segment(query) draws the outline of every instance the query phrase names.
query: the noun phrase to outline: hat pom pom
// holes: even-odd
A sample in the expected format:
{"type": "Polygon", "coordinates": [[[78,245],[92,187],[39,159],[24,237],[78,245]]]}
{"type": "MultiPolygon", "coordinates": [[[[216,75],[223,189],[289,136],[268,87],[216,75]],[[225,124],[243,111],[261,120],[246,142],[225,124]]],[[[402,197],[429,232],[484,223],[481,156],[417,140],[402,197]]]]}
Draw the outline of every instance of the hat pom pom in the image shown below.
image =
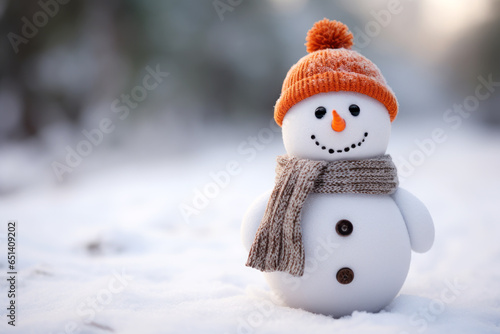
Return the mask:
{"type": "Polygon", "coordinates": [[[308,53],[324,49],[336,49],[341,48],[350,49],[353,45],[353,36],[351,32],[349,32],[348,27],[344,24],[335,20],[331,21],[325,18],[326,19],[316,22],[312,28],[308,32],[306,39],[306,45],[308,53]]]}

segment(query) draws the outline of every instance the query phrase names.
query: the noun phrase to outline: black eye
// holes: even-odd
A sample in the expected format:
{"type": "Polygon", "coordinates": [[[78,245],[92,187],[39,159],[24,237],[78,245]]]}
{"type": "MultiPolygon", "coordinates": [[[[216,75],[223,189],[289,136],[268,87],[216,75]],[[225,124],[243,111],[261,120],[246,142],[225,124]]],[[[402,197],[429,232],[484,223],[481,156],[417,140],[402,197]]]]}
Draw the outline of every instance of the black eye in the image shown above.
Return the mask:
{"type": "Polygon", "coordinates": [[[316,108],[315,113],[316,118],[321,119],[326,113],[326,109],[324,107],[320,106],[321,107],[316,108]]]}
{"type": "Polygon", "coordinates": [[[353,104],[349,106],[349,110],[351,114],[351,115],[356,116],[358,116],[360,113],[360,109],[358,105],[354,104],[353,104]]]}

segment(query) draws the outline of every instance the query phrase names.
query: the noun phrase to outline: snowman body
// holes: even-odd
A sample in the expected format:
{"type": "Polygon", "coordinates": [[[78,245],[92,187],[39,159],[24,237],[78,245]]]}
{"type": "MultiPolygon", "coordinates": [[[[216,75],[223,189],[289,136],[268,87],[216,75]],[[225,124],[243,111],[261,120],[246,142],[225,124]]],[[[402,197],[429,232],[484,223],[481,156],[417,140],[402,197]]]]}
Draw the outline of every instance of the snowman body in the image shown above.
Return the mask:
{"type": "MultiPolygon", "coordinates": [[[[284,272],[265,272],[265,277],[274,292],[286,305],[336,317],[350,315],[354,310],[376,312],[387,306],[400,290],[408,273],[412,251],[426,252],[433,244],[434,232],[432,220],[425,206],[415,197],[399,187],[392,195],[352,194],[309,194],[302,208],[301,215],[302,238],[305,256],[305,267],[303,276],[293,276],[284,272]]],[[[389,114],[383,104],[368,96],[358,93],[341,91],[316,94],[297,103],[288,111],[283,120],[283,138],[287,154],[303,159],[332,161],[345,159],[350,160],[372,158],[385,154],[390,135],[390,123],[389,114]]],[[[270,191],[257,199],[247,212],[242,224],[242,236],[245,247],[250,249],[265,211],[270,191]]]]}
{"type": "MultiPolygon", "coordinates": [[[[297,277],[281,272],[264,273],[266,279],[278,298],[291,307],[301,308],[311,312],[325,314],[338,317],[350,314],[355,310],[362,311],[377,312],[387,305],[398,293],[406,278],[411,258],[411,246],[407,228],[400,211],[392,197],[388,195],[322,194],[310,194],[302,210],[302,235],[305,254],[305,267],[303,276],[297,277]],[[340,283],[337,277],[339,271],[348,269],[353,273],[352,281],[340,283]],[[349,221],[353,227],[345,233],[338,229],[345,221],[349,221]]],[[[248,249],[258,227],[258,213],[249,214],[249,228],[243,238],[248,249]]],[[[254,209],[263,213],[268,193],[255,203],[254,209]]]]}

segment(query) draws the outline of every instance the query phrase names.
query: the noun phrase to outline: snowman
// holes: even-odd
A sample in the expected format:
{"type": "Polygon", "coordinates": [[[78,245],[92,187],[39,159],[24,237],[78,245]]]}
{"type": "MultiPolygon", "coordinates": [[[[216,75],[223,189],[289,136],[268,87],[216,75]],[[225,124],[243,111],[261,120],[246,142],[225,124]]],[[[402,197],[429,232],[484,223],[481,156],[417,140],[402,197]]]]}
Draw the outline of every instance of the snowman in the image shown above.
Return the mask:
{"type": "Polygon", "coordinates": [[[335,317],[349,315],[354,311],[378,312],[389,304],[399,292],[408,273],[412,250],[421,253],[430,250],[434,239],[434,228],[431,216],[423,203],[410,193],[398,187],[397,172],[390,156],[386,154],[392,123],[398,111],[397,100],[377,67],[369,60],[351,49],[353,37],[346,26],[339,22],[325,19],[316,23],[308,33],[306,40],[308,54],[297,62],[288,72],[274,111],[275,120],[281,126],[286,155],[278,157],[277,174],[274,188],[257,199],[245,215],[242,226],[242,240],[249,253],[247,266],[261,270],[274,293],[288,306],[335,317]]]}

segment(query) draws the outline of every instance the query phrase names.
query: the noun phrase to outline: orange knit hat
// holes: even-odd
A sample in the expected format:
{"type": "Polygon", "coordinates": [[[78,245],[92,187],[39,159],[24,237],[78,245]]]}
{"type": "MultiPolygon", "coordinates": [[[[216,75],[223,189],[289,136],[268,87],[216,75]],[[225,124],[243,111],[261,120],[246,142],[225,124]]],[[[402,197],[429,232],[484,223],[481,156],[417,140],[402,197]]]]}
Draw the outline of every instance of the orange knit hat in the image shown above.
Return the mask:
{"type": "Polygon", "coordinates": [[[289,71],[283,83],[281,95],[275,104],[274,118],[281,127],[284,116],[291,107],[302,100],[319,93],[337,91],[345,91],[358,92],[376,99],[385,105],[389,113],[391,122],[395,119],[398,111],[398,105],[395,95],[387,84],[378,67],[369,60],[357,52],[349,49],[353,46],[353,36],[342,22],[332,21],[326,19],[316,22],[309,31],[306,38],[307,55],[300,59],[289,71]]]}

